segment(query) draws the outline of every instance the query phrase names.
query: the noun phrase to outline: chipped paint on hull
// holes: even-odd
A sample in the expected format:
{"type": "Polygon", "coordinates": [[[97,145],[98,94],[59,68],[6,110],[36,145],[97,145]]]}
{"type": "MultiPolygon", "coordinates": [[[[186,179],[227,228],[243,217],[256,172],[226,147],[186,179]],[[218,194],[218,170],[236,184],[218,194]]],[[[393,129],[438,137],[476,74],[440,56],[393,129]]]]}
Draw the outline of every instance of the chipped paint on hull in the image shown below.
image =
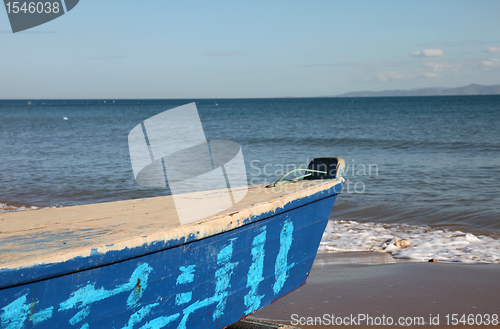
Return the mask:
{"type": "Polygon", "coordinates": [[[286,220],[281,231],[280,236],[280,248],[278,256],[276,261],[275,268],[275,273],[276,281],[273,287],[274,294],[278,294],[283,287],[289,274],[288,273],[289,269],[293,267],[295,263],[287,264],[288,254],[292,244],[293,232],[293,224],[290,220],[286,220]]]}
{"type": "Polygon", "coordinates": [[[126,326],[125,326],[121,329],[133,329],[135,324],[139,323],[150,313],[152,308],[157,306],[160,304],[158,303],[154,303],[146,306],[142,308],[138,311],[131,315],[126,326]]]}
{"type": "Polygon", "coordinates": [[[84,320],[90,313],[90,306],[97,302],[125,292],[130,291],[131,292],[127,299],[127,308],[131,308],[136,305],[137,305],[143,291],[146,287],[149,274],[153,269],[147,264],[142,264],[135,269],[128,282],[119,286],[112,290],[107,290],[103,288],[95,289],[95,284],[88,284],[81,288],[71,294],[70,298],[60,303],[58,311],[63,311],[76,308],[81,309],[69,320],[69,324],[74,325],[84,320]],[[142,282],[142,287],[140,286],[140,282],[142,282]]]}
{"type": "Polygon", "coordinates": [[[194,279],[195,265],[192,265],[188,266],[182,266],[179,268],[182,273],[177,279],[176,284],[184,284],[193,282],[194,279]]]}
{"type": "Polygon", "coordinates": [[[262,298],[265,296],[263,295],[258,295],[257,291],[259,283],[264,280],[263,274],[264,268],[264,261],[265,251],[264,247],[266,239],[267,228],[265,225],[261,230],[263,231],[253,239],[251,252],[252,258],[252,263],[250,266],[247,277],[247,287],[251,288],[248,293],[244,298],[245,305],[247,306],[246,313],[252,313],[260,307],[262,298]]]}

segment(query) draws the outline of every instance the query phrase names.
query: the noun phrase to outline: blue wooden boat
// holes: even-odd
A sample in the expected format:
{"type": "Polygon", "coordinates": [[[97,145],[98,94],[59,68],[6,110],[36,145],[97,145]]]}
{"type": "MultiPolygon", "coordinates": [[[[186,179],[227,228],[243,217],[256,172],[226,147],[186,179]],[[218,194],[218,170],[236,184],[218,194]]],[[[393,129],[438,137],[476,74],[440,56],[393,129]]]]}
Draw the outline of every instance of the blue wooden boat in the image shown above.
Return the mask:
{"type": "Polygon", "coordinates": [[[181,225],[175,217],[175,209],[170,196],[99,204],[0,214],[0,328],[76,328],[81,329],[104,328],[223,328],[282,297],[305,283],[310,270],[337,194],[341,192],[344,179],[340,176],[345,162],[338,157],[334,162],[339,164],[331,179],[315,172],[306,179],[272,187],[250,186],[244,200],[226,211],[197,222],[181,225]]]}

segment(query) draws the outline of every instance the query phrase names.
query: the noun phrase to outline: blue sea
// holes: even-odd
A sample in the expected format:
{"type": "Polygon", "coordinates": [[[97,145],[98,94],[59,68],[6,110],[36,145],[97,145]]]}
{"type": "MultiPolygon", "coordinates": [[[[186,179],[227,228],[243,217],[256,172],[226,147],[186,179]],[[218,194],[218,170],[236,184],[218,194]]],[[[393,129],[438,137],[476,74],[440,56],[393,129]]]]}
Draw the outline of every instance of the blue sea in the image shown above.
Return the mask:
{"type": "Polygon", "coordinates": [[[192,102],[196,103],[207,140],[231,140],[240,143],[247,168],[249,184],[272,182],[288,171],[306,163],[315,157],[338,156],[345,159],[347,165],[345,190],[338,198],[331,216],[331,224],[324,237],[323,250],[378,250],[372,246],[348,247],[349,242],[342,242],[342,234],[329,231],[344,225],[374,236],[379,229],[392,230],[401,238],[407,233],[423,232],[419,236],[442,232],[460,237],[498,240],[500,236],[500,96],[482,96],[347,98],[220,99],[164,100],[0,100],[0,212],[95,203],[167,195],[168,189],[142,187],[135,182],[130,161],[127,137],[132,128],[146,119],[169,109],[192,102]]]}

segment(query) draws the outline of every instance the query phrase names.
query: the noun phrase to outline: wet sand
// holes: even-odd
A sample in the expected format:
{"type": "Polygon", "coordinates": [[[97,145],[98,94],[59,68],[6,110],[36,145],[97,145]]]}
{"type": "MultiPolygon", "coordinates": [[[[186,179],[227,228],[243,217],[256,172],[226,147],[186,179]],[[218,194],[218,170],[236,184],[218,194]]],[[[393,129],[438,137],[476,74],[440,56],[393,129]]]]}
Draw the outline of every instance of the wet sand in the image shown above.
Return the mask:
{"type": "MultiPolygon", "coordinates": [[[[500,317],[500,264],[479,264],[394,262],[389,254],[373,253],[340,253],[336,254],[318,254],[306,285],[250,316],[249,319],[256,319],[291,325],[302,328],[331,328],[333,323],[359,326],[374,325],[381,327],[392,319],[392,326],[400,326],[400,318],[404,326],[440,326],[453,325],[452,320],[456,317],[458,321],[464,314],[466,319],[471,313],[476,320],[470,322],[475,325],[482,317],[483,325],[487,318],[500,317]]],[[[452,328],[457,328],[465,324],[459,322],[452,328]]],[[[463,327],[472,328],[475,326],[467,324],[463,327]]],[[[491,323],[488,327],[500,327],[491,323]]]]}

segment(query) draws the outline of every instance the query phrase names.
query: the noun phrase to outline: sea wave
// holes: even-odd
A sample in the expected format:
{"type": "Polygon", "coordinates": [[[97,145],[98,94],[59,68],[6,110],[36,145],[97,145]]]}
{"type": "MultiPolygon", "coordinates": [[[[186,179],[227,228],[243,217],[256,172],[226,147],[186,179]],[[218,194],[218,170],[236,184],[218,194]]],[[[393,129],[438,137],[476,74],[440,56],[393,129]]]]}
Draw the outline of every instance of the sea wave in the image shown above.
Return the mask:
{"type": "Polygon", "coordinates": [[[324,233],[320,246],[319,251],[324,252],[369,251],[390,253],[396,259],[405,259],[417,261],[427,261],[434,259],[438,261],[472,263],[500,263],[500,239],[490,236],[454,230],[432,228],[428,226],[423,226],[400,224],[385,224],[370,222],[362,223],[354,221],[330,220],[324,233]]]}
{"type": "Polygon", "coordinates": [[[35,210],[45,208],[45,207],[36,206],[32,205],[25,205],[12,203],[0,202],[0,213],[4,213],[20,211],[31,210],[35,210]]]}

